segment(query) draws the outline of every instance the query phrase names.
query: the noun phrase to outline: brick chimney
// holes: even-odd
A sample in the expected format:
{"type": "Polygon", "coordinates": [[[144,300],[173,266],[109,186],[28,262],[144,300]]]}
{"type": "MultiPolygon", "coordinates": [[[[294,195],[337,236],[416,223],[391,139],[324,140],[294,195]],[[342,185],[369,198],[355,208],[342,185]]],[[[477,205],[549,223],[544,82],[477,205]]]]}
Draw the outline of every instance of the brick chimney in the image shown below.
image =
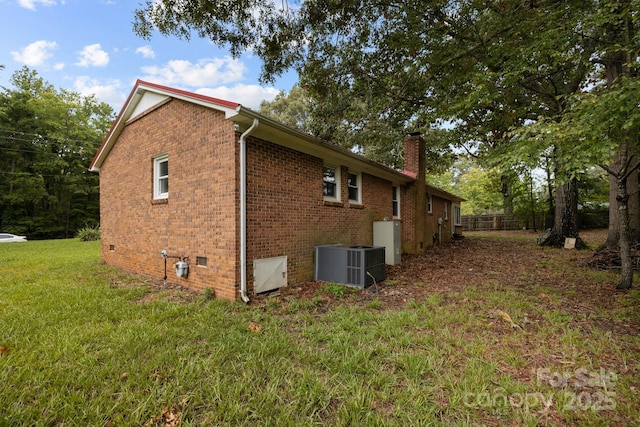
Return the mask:
{"type": "Polygon", "coordinates": [[[424,162],[424,140],[422,137],[420,132],[413,132],[404,138],[403,154],[404,160],[404,172],[407,174],[415,177],[420,169],[419,162],[420,164],[420,153],[423,153],[422,158],[424,162]],[[422,150],[420,146],[422,143],[422,150]]]}
{"type": "Polygon", "coordinates": [[[425,241],[427,208],[426,181],[425,171],[426,165],[425,153],[426,149],[425,141],[420,132],[411,132],[404,140],[404,173],[416,178],[415,191],[415,226],[414,243],[413,248],[416,253],[420,253],[425,251],[426,245],[425,241]]]}

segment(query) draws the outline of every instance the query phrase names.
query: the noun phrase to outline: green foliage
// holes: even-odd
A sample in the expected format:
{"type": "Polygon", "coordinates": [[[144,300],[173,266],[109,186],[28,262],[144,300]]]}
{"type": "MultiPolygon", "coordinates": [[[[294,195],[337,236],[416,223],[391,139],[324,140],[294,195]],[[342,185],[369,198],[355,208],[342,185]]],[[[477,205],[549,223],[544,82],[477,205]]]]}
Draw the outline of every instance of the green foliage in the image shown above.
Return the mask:
{"type": "Polygon", "coordinates": [[[307,132],[311,133],[312,126],[310,114],[310,99],[303,88],[296,85],[291,89],[289,93],[282,92],[272,101],[262,100],[259,112],[280,122],[307,132]]]}
{"type": "Polygon", "coordinates": [[[499,172],[495,169],[491,170],[486,170],[476,165],[474,161],[461,155],[451,168],[443,174],[434,176],[429,178],[430,183],[467,199],[462,205],[462,215],[478,215],[503,212],[504,206],[504,198],[500,191],[501,189],[499,172]]]}
{"type": "Polygon", "coordinates": [[[204,301],[209,301],[215,299],[215,292],[213,288],[207,287],[203,289],[202,296],[202,297],[204,301]]]}
{"type": "Polygon", "coordinates": [[[86,224],[97,224],[99,217],[99,196],[98,175],[87,170],[94,153],[108,129],[113,115],[112,109],[107,104],[99,103],[92,97],[83,97],[76,93],[63,90],[58,91],[39,77],[36,72],[25,67],[12,76],[13,89],[4,88],[0,94],[0,172],[0,229],[26,235],[31,239],[70,237],[86,224]]]}
{"type": "Polygon", "coordinates": [[[100,230],[99,226],[92,227],[90,226],[86,226],[77,232],[76,237],[83,241],[95,241],[100,240],[100,230]]]}
{"type": "MultiPolygon", "coordinates": [[[[302,85],[312,100],[310,104],[315,121],[312,133],[335,140],[346,146],[373,146],[375,151],[399,154],[393,145],[408,130],[428,130],[445,122],[451,130],[447,140],[482,153],[492,153],[495,148],[513,143],[510,130],[526,127],[533,122],[558,122],[572,106],[571,97],[585,95],[590,88],[603,82],[602,71],[621,67],[632,71],[637,68],[638,39],[636,35],[638,1],[571,1],[565,2],[508,0],[493,4],[471,0],[458,1],[444,0],[414,3],[345,1],[331,2],[313,0],[294,5],[253,0],[236,0],[223,5],[219,2],[188,0],[176,4],[168,1],[148,2],[136,12],[134,31],[149,38],[154,30],[188,39],[193,32],[220,45],[229,46],[234,56],[251,49],[263,60],[262,79],[269,80],[293,66],[300,72],[302,85]]],[[[517,148],[501,150],[498,159],[510,165],[534,167],[550,144],[520,144],[517,148]]],[[[637,105],[622,90],[599,103],[602,112],[619,110],[637,105]]],[[[564,149],[560,165],[570,171],[576,170],[584,156],[573,156],[584,151],[564,149]]],[[[602,161],[605,150],[595,146],[589,163],[602,161]]],[[[612,124],[609,118],[594,111],[592,124],[612,124]]],[[[620,125],[619,129],[628,129],[628,123],[620,125]]]]}
{"type": "Polygon", "coordinates": [[[324,285],[321,289],[323,293],[331,295],[337,298],[343,298],[349,294],[354,292],[355,290],[343,284],[335,283],[331,283],[324,285]]]}
{"type": "Polygon", "coordinates": [[[580,183],[579,190],[579,204],[583,207],[590,205],[602,205],[608,203],[608,175],[602,168],[596,167],[591,167],[578,177],[580,183]]]}

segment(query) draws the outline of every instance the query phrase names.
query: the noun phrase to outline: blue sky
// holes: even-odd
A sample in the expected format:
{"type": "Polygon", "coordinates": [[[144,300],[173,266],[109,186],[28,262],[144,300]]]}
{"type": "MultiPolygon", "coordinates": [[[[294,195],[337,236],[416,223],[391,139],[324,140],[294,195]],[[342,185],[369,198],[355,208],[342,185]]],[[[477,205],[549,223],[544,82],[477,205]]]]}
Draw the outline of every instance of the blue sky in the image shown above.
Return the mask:
{"type": "Polygon", "coordinates": [[[288,92],[297,80],[297,75],[293,71],[277,81],[274,86],[262,86],[257,82],[261,64],[259,59],[249,54],[234,60],[228,52],[215,46],[206,40],[192,38],[189,42],[157,34],[149,41],[135,35],[132,30],[133,12],[141,1],[129,0],[0,0],[0,63],[6,67],[0,71],[0,86],[11,87],[10,78],[13,73],[26,65],[46,81],[59,89],[67,89],[85,95],[94,94],[98,100],[110,104],[117,112],[122,106],[136,79],[140,79],[240,103],[257,110],[262,99],[272,100],[281,90],[288,92]]]}

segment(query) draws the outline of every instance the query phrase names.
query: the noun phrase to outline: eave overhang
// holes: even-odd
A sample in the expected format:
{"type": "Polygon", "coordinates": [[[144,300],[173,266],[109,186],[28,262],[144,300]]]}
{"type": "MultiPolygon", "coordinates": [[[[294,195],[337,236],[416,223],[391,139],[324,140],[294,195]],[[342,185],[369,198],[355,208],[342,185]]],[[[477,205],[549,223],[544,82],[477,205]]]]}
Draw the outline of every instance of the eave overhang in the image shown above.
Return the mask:
{"type": "Polygon", "coordinates": [[[258,119],[260,124],[252,136],[322,159],[326,163],[334,165],[344,165],[357,172],[370,174],[390,181],[396,184],[405,184],[415,181],[415,178],[370,160],[347,149],[317,138],[276,121],[239,104],[139,80],[138,80],[95,155],[88,170],[98,172],[126,124],[155,106],[171,98],[179,99],[219,111],[224,112],[226,119],[233,121],[239,133],[250,127],[254,119],[258,119]]]}

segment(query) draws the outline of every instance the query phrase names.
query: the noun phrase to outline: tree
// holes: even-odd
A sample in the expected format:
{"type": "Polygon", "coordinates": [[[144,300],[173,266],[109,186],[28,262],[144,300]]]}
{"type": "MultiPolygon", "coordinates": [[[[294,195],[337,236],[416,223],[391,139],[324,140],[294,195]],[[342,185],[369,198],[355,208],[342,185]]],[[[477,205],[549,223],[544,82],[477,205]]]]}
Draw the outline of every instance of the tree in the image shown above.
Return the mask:
{"type": "MultiPolygon", "coordinates": [[[[380,137],[381,147],[389,143],[381,137],[395,130],[413,128],[428,129],[444,120],[459,138],[459,145],[499,163],[521,164],[550,155],[556,184],[556,224],[552,238],[556,245],[567,237],[579,237],[575,220],[577,173],[595,162],[581,164],[579,170],[573,159],[585,156],[576,151],[580,141],[563,142],[569,131],[554,141],[546,136],[525,148],[522,136],[533,123],[562,124],[575,107],[575,99],[589,91],[598,96],[605,92],[591,90],[602,83],[608,88],[622,76],[635,78],[638,40],[636,29],[640,5],[638,0],[571,0],[560,2],[549,0],[504,0],[492,2],[473,0],[433,0],[420,2],[345,0],[308,0],[293,9],[282,3],[253,0],[216,1],[184,0],[180,2],[147,0],[146,7],[137,11],[134,30],[147,38],[155,27],[162,33],[189,38],[192,31],[219,44],[228,45],[234,55],[251,48],[263,61],[263,78],[266,82],[287,68],[296,67],[311,96],[317,100],[313,112],[326,120],[323,131],[331,137],[345,133],[380,137]]],[[[615,175],[617,192],[622,190],[618,180],[626,182],[635,164],[624,139],[617,138],[615,175]]],[[[630,232],[621,217],[620,235],[630,232]]],[[[627,194],[617,195],[628,208],[627,194]]]]}
{"type": "Polygon", "coordinates": [[[583,2],[505,1],[489,3],[470,0],[460,1],[433,0],[419,3],[349,0],[340,2],[323,0],[304,1],[297,9],[278,3],[243,0],[228,2],[186,0],[177,5],[169,1],[147,1],[146,7],[136,12],[135,32],[148,38],[155,27],[162,33],[187,38],[194,32],[230,49],[235,55],[250,48],[263,59],[263,80],[268,81],[288,67],[296,66],[312,100],[312,116],[319,118],[314,134],[350,146],[367,141],[365,148],[374,154],[387,153],[398,159],[400,151],[397,145],[407,130],[431,130],[444,119],[452,126],[459,145],[486,153],[505,143],[507,131],[548,110],[562,108],[557,97],[577,90],[584,74],[583,62],[590,52],[571,53],[578,37],[571,33],[583,11],[583,2]]]}
{"type": "MultiPolygon", "coordinates": [[[[640,128],[640,91],[639,70],[640,40],[637,34],[639,1],[630,0],[597,2],[592,12],[584,16],[579,32],[589,37],[596,48],[590,56],[591,69],[589,85],[580,92],[565,98],[566,114],[554,120],[543,118],[534,126],[534,140],[547,141],[552,138],[559,147],[566,171],[574,176],[585,164],[601,166],[610,175],[610,211],[615,212],[611,217],[607,246],[619,247],[621,262],[621,280],[617,288],[626,289],[632,287],[633,271],[630,248],[637,234],[638,219],[630,216],[630,196],[637,196],[637,171],[640,166],[638,132],[640,128]],[[629,179],[634,183],[630,195],[629,179]]],[[[633,203],[637,213],[637,198],[633,203]]],[[[533,138],[523,138],[529,143],[533,138]]]]}
{"type": "Polygon", "coordinates": [[[87,225],[96,225],[99,220],[99,197],[98,176],[88,172],[87,168],[96,148],[104,136],[113,117],[113,111],[107,104],[99,103],[92,97],[83,97],[76,93],[63,90],[59,91],[39,77],[36,72],[25,67],[12,75],[13,89],[3,88],[0,96],[0,153],[0,192],[0,229],[27,235],[31,238],[52,238],[71,237],[80,228],[87,225]]]}
{"type": "Polygon", "coordinates": [[[269,101],[263,100],[260,105],[260,113],[270,117],[280,122],[307,132],[313,135],[313,129],[312,118],[310,115],[310,106],[311,100],[305,92],[305,90],[296,85],[291,89],[289,93],[284,92],[280,92],[273,101],[269,101]]]}
{"type": "Polygon", "coordinates": [[[562,131],[575,134],[581,142],[580,148],[588,153],[609,175],[616,185],[616,203],[609,208],[616,208],[619,222],[619,245],[622,273],[618,289],[629,289],[633,281],[633,268],[631,256],[631,250],[634,234],[630,226],[628,179],[640,166],[640,142],[639,138],[640,122],[640,80],[620,75],[615,81],[594,92],[585,94],[577,100],[571,115],[567,116],[562,125],[562,131]]]}
{"type": "Polygon", "coordinates": [[[509,177],[505,180],[505,172],[499,168],[487,169],[480,167],[473,157],[460,155],[452,167],[441,175],[428,177],[428,181],[432,184],[459,195],[465,199],[462,209],[462,215],[477,215],[501,213],[506,213],[509,208],[509,213],[520,218],[529,226],[535,230],[540,218],[538,218],[544,210],[544,196],[540,194],[541,187],[533,177],[532,171],[523,167],[513,177],[509,177]],[[506,197],[505,181],[509,182],[508,197],[506,197]]]}

